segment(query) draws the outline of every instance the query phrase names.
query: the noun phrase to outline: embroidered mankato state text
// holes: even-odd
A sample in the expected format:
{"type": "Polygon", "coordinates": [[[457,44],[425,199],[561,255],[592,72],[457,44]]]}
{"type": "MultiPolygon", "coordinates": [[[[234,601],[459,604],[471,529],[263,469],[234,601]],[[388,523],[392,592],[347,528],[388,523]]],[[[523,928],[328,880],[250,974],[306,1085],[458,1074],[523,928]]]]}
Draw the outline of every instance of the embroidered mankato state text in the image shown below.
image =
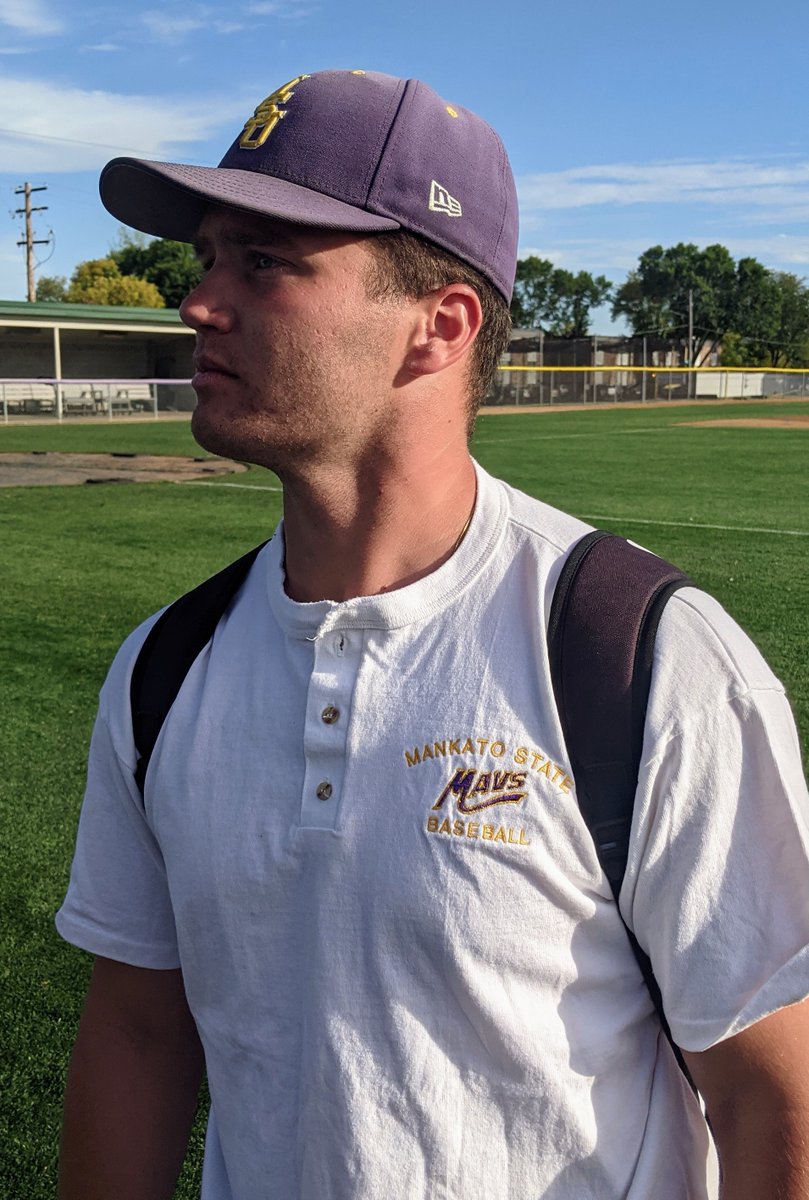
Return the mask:
{"type": "Polygon", "coordinates": [[[501,738],[465,737],[435,739],[404,751],[405,762],[409,768],[442,758],[477,758],[490,757],[499,761],[495,764],[500,771],[507,761],[526,769],[527,773],[543,776],[560,791],[566,794],[570,793],[573,783],[565,768],[552,760],[541,749],[518,746],[512,749],[501,738]]]}

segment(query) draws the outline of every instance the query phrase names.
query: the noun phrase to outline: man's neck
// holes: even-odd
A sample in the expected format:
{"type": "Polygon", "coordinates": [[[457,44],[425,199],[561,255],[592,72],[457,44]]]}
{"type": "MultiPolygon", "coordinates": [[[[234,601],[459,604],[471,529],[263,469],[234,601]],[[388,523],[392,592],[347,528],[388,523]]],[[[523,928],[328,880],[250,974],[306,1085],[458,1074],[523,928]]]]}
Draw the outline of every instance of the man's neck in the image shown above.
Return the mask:
{"type": "Polygon", "coordinates": [[[391,591],[411,584],[433,572],[453,554],[465,534],[475,504],[476,484],[474,465],[465,448],[443,448],[432,454],[420,455],[418,467],[402,462],[366,463],[358,470],[323,470],[284,481],[284,510],[286,591],[291,598],[305,603],[325,599],[337,601],[391,591]]]}

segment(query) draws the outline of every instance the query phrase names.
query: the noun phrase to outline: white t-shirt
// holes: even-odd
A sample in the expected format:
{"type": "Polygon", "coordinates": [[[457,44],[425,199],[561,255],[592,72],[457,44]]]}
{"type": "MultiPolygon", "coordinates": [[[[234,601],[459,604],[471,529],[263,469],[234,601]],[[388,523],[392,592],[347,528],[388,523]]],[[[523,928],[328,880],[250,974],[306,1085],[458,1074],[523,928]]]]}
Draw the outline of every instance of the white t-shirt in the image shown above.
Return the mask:
{"type": "MultiPolygon", "coordinates": [[[[395,592],[337,603],[295,604],[283,591],[283,529],[260,554],[239,597],[190,671],[156,745],[143,803],[134,784],[128,681],[149,621],[122,646],[102,691],[70,889],[56,922],[63,937],[91,952],[144,967],[181,969],[204,1047],[212,1101],[203,1187],[204,1200],[614,1200],[700,1200],[708,1194],[709,1139],[699,1110],[662,1035],[573,792],[548,669],[545,632],[553,588],[565,551],[588,527],[478,471],[478,498],[470,530],[453,557],[429,577],[395,592]]],[[[809,807],[793,723],[780,685],[747,638],[712,598],[688,588],[670,600],[660,625],[622,912],[653,961],[675,1040],[697,1052],[809,993],[809,807]]]]}

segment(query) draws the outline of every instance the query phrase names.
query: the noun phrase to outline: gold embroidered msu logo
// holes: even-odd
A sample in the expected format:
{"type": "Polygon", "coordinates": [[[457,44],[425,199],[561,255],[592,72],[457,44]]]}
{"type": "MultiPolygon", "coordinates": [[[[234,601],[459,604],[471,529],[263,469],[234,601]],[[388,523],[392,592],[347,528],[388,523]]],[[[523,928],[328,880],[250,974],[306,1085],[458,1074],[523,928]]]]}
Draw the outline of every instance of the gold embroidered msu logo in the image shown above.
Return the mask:
{"type": "Polygon", "coordinates": [[[563,765],[556,763],[541,749],[520,745],[512,747],[498,737],[436,738],[404,751],[407,768],[420,767],[444,758],[450,770],[436,796],[426,820],[425,831],[429,835],[526,847],[532,843],[521,823],[532,780],[541,781],[563,794],[569,794],[572,782],[563,765]],[[457,759],[467,760],[459,767],[457,759]]]}
{"type": "Polygon", "coordinates": [[[287,105],[294,94],[295,87],[310,76],[305,74],[295,78],[277,89],[258,105],[253,115],[246,123],[238,145],[243,149],[254,150],[262,146],[280,121],[288,114],[283,106],[287,105]]]}

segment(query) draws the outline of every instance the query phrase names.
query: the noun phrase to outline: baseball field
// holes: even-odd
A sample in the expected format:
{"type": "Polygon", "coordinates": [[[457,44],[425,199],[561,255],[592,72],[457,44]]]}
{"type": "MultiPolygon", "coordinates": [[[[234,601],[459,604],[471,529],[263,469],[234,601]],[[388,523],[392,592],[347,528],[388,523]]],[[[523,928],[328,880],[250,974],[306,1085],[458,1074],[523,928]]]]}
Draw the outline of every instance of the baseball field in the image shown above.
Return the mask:
{"type": "MultiPolygon", "coordinates": [[[[3,670],[0,679],[3,760],[0,775],[2,974],[0,997],[0,1195],[38,1200],[54,1196],[59,1115],[65,1068],[91,963],[87,956],[59,942],[52,920],[66,885],[83,783],[84,762],[97,693],[109,661],[123,636],[146,615],[271,533],[281,511],[276,477],[260,469],[178,482],[2,486],[3,455],[22,455],[41,466],[50,453],[199,456],[186,422],[0,427],[0,496],[3,670]]],[[[739,404],[483,415],[476,431],[473,451],[484,467],[533,495],[641,543],[683,566],[697,583],[714,593],[755,639],[788,689],[797,715],[804,749],[809,745],[809,495],[807,491],[809,403],[749,402],[739,404]]],[[[200,1128],[176,1196],[187,1200],[199,1194],[200,1128]]]]}

